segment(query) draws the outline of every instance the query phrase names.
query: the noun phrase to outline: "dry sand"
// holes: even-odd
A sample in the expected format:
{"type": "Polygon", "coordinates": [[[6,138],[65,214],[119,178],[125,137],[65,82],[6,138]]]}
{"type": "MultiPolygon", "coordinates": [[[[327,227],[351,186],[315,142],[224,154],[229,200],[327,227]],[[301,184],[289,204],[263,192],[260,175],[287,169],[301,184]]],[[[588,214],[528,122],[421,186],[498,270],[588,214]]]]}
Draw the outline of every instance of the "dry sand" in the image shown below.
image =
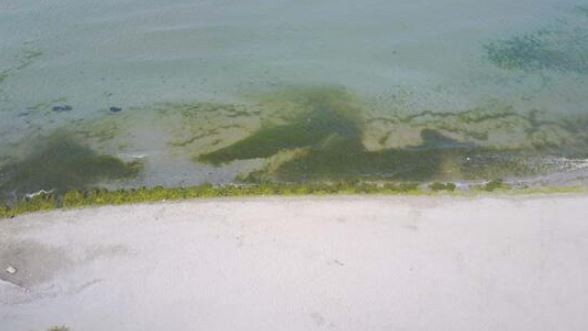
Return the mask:
{"type": "Polygon", "coordinates": [[[0,221],[0,331],[44,330],[53,325],[68,325],[72,331],[163,330],[423,330],[588,330],[588,196],[503,198],[381,197],[270,198],[194,201],[49,212],[0,221]]]}

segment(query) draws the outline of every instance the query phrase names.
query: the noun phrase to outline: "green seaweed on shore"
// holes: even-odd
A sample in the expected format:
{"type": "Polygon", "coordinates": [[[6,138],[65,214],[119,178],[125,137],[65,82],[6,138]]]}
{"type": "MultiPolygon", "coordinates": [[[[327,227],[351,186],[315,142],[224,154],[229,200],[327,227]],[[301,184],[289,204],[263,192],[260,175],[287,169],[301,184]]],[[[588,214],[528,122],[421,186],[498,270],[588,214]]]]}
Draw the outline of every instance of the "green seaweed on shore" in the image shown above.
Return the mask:
{"type": "Polygon", "coordinates": [[[50,328],[46,331],[70,331],[70,329],[68,327],[64,326],[54,326],[50,328]]]}
{"type": "Polygon", "coordinates": [[[0,219],[28,213],[53,210],[57,207],[55,198],[55,194],[51,193],[40,193],[30,197],[22,198],[17,201],[10,202],[10,204],[6,203],[2,205],[0,203],[0,219]]]}
{"type": "Polygon", "coordinates": [[[57,193],[76,188],[83,188],[94,184],[103,179],[121,179],[135,177],[141,169],[141,164],[136,162],[125,163],[121,160],[111,156],[99,154],[89,148],[78,143],[71,137],[63,133],[58,132],[50,136],[43,142],[24,159],[7,164],[0,169],[0,198],[5,198],[10,195],[17,196],[42,190],[52,190],[57,193]]]}
{"type": "Polygon", "coordinates": [[[456,187],[457,186],[453,183],[448,183],[434,182],[429,186],[431,190],[435,192],[442,191],[447,191],[451,192],[455,191],[456,187]]]}
{"type": "Polygon", "coordinates": [[[508,185],[504,183],[505,182],[501,179],[497,179],[490,181],[482,186],[482,189],[485,191],[491,192],[497,190],[503,189],[507,189],[508,187],[508,185]]]}
{"type": "Polygon", "coordinates": [[[27,213],[64,208],[68,209],[92,206],[115,205],[181,200],[203,198],[266,196],[292,196],[315,195],[360,194],[384,194],[389,195],[404,194],[418,194],[420,191],[417,183],[375,183],[351,181],[342,181],[338,182],[331,182],[295,184],[289,183],[265,183],[242,185],[233,185],[215,186],[208,184],[190,187],[183,187],[167,188],[159,186],[148,188],[109,190],[97,188],[75,189],[60,193],[40,193],[30,197],[24,197],[9,205],[0,206],[0,218],[12,217],[27,213]]]}
{"type": "MultiPolygon", "coordinates": [[[[198,199],[232,197],[276,196],[306,196],[371,194],[386,195],[413,195],[430,194],[429,192],[421,190],[418,183],[412,182],[362,182],[354,180],[347,181],[312,183],[282,183],[268,182],[256,184],[215,186],[207,184],[191,187],[185,187],[165,188],[160,186],[148,188],[144,187],[135,189],[110,190],[95,188],[70,190],[62,194],[50,193],[40,193],[32,197],[19,199],[16,203],[9,205],[0,205],[0,219],[9,218],[28,213],[58,209],[70,209],[111,205],[118,205],[170,201],[179,201],[189,199],[198,199]]],[[[488,194],[498,190],[511,194],[525,194],[586,193],[586,187],[560,187],[516,189],[502,182],[494,181],[479,187],[481,189],[462,193],[467,195],[488,194]]],[[[455,184],[449,183],[438,183],[447,191],[452,192],[455,184]]],[[[442,190],[432,190],[437,192],[442,190]]]]}

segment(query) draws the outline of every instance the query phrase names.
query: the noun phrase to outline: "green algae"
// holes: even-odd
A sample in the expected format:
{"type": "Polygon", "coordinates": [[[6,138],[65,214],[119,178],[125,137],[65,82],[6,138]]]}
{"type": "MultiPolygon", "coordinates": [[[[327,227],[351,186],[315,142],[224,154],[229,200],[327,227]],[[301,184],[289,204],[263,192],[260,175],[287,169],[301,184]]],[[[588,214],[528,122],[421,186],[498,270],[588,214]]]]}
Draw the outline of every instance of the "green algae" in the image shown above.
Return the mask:
{"type": "Polygon", "coordinates": [[[46,331],[70,331],[70,329],[68,327],[64,326],[54,326],[50,328],[46,331]]]}
{"type": "Polygon", "coordinates": [[[530,33],[488,43],[484,46],[486,57],[490,62],[503,69],[528,71],[549,70],[584,74],[588,73],[588,59],[585,54],[588,49],[588,30],[584,28],[576,28],[564,25],[556,29],[541,29],[530,33]]]}
{"type": "Polygon", "coordinates": [[[273,155],[282,150],[308,146],[324,140],[333,135],[355,139],[359,137],[361,132],[356,121],[352,121],[354,109],[345,102],[346,96],[343,92],[325,91],[308,90],[301,93],[299,102],[303,105],[310,108],[296,115],[295,119],[289,124],[263,128],[259,130],[252,135],[227,147],[200,156],[198,160],[218,165],[236,160],[259,158],[266,158],[273,155]],[[340,99],[333,96],[340,96],[340,99]]]}
{"type": "Polygon", "coordinates": [[[366,179],[439,180],[482,179],[543,174],[556,169],[548,164],[551,156],[581,158],[588,145],[588,121],[579,119],[547,119],[544,113],[537,110],[518,112],[511,106],[495,102],[470,110],[437,112],[427,110],[414,114],[388,113],[383,116],[371,116],[357,97],[342,88],[312,87],[296,88],[264,94],[255,98],[257,104],[239,105],[198,102],[179,104],[160,104],[138,108],[129,107],[124,113],[113,115],[107,112],[99,119],[72,123],[70,132],[102,152],[121,151],[121,146],[128,151],[170,147],[170,154],[180,158],[189,157],[195,161],[221,166],[236,160],[266,159],[267,167],[241,178],[250,182],[269,179],[291,181],[345,179],[356,177],[366,179]],[[147,132],[159,134],[161,146],[146,145],[144,138],[147,132]],[[304,169],[310,169],[309,174],[304,174],[304,169]]]}
{"type": "Polygon", "coordinates": [[[264,107],[273,107],[278,109],[287,123],[280,125],[266,125],[253,134],[233,144],[209,153],[200,155],[196,160],[217,165],[237,160],[260,158],[266,158],[284,150],[316,145],[320,145],[333,136],[356,140],[361,138],[361,115],[351,96],[345,90],[332,88],[310,88],[308,89],[296,89],[285,92],[279,92],[263,98],[264,107]]]}
{"type": "Polygon", "coordinates": [[[0,71],[0,84],[2,84],[9,76],[9,72],[11,72],[7,69],[0,71]]]}
{"type": "Polygon", "coordinates": [[[165,188],[160,186],[148,188],[144,187],[135,189],[110,190],[95,188],[79,190],[71,190],[64,193],[40,193],[29,198],[23,198],[10,205],[0,205],[0,219],[14,217],[23,214],[61,209],[72,209],[112,205],[121,205],[183,200],[237,197],[279,196],[293,196],[376,195],[389,196],[400,195],[405,196],[409,195],[413,196],[450,193],[467,197],[493,194],[499,190],[501,195],[518,196],[522,195],[526,196],[550,194],[586,194],[586,187],[552,187],[516,188],[497,180],[480,186],[479,190],[455,191],[455,183],[432,183],[439,189],[428,191],[422,190],[418,183],[372,182],[363,182],[355,180],[347,181],[312,183],[283,183],[267,182],[255,184],[214,186],[209,184],[190,187],[165,188]]]}
{"type": "Polygon", "coordinates": [[[12,76],[25,69],[36,61],[36,59],[42,56],[43,52],[39,49],[27,48],[23,48],[18,56],[13,65],[5,69],[0,70],[0,89],[2,84],[12,76]]]}
{"type": "Polygon", "coordinates": [[[378,179],[423,182],[433,180],[450,180],[494,178],[498,176],[521,176],[541,173],[542,169],[538,168],[523,155],[513,151],[503,151],[483,148],[475,145],[458,142],[431,130],[422,130],[423,144],[407,148],[368,151],[357,141],[342,139],[334,139],[327,145],[310,149],[305,155],[285,162],[269,175],[279,180],[294,181],[321,180],[333,180],[357,178],[374,180],[378,179]]]}
{"type": "Polygon", "coordinates": [[[393,147],[402,147],[414,142],[420,131],[427,129],[437,131],[460,141],[474,143],[485,148],[504,149],[541,149],[546,150],[555,146],[577,151],[586,150],[586,119],[577,115],[573,118],[547,119],[544,113],[534,109],[527,112],[516,112],[514,107],[497,102],[493,102],[485,106],[459,112],[437,112],[425,111],[406,116],[392,115],[385,117],[373,117],[368,119],[364,136],[364,143],[371,149],[377,149],[393,147]]]}
{"type": "MultiPolygon", "coordinates": [[[[377,180],[417,182],[479,180],[546,174],[559,168],[551,159],[555,157],[575,157],[580,159],[587,154],[588,138],[588,119],[583,117],[562,119],[547,119],[541,111],[518,112],[511,106],[495,103],[465,111],[445,112],[424,111],[414,114],[387,113],[383,116],[371,116],[356,96],[341,88],[311,87],[274,92],[257,97],[258,104],[235,105],[198,102],[183,104],[161,104],[139,108],[127,107],[123,113],[114,115],[104,110],[99,118],[72,121],[67,130],[69,139],[91,147],[96,155],[109,154],[124,148],[130,151],[147,150],[170,147],[175,156],[189,158],[196,154],[195,161],[221,166],[236,160],[265,159],[265,166],[232,180],[250,183],[279,182],[314,182],[350,180],[377,180]],[[405,130],[410,130],[410,139],[406,139],[405,130]],[[156,139],[143,139],[155,135],[156,139]]],[[[3,171],[0,185],[7,183],[16,172],[1,164],[3,171]]],[[[97,181],[92,179],[85,188],[97,181]]]]}
{"type": "Polygon", "coordinates": [[[39,102],[34,105],[30,107],[28,107],[28,109],[38,111],[49,111],[51,110],[53,105],[58,104],[66,103],[68,99],[67,97],[58,97],[60,98],[56,98],[49,100],[39,102]]]}
{"type": "Polygon", "coordinates": [[[452,183],[447,183],[435,182],[429,185],[430,189],[435,192],[441,191],[445,191],[454,192],[457,187],[456,184],[452,183]]]}
{"type": "Polygon", "coordinates": [[[216,145],[228,144],[245,137],[260,126],[260,112],[241,105],[205,102],[196,101],[192,103],[178,104],[161,104],[145,109],[152,117],[154,122],[161,124],[164,128],[164,132],[169,138],[167,145],[181,154],[186,150],[192,150],[196,149],[201,151],[211,149],[216,145]]]}
{"type": "Polygon", "coordinates": [[[233,144],[210,153],[200,155],[196,160],[218,165],[236,160],[259,158],[266,158],[283,150],[308,146],[321,142],[333,135],[356,139],[361,135],[359,112],[350,95],[341,89],[316,88],[314,89],[297,89],[285,95],[278,93],[283,99],[279,99],[275,94],[266,98],[264,107],[272,106],[278,108],[295,106],[295,111],[284,114],[293,118],[286,124],[266,127],[262,128],[250,136],[233,144]]]}
{"type": "Polygon", "coordinates": [[[0,219],[2,218],[15,217],[13,216],[29,213],[53,210],[57,208],[57,202],[55,198],[55,194],[51,193],[40,193],[30,198],[23,198],[15,202],[8,204],[0,205],[0,219]]]}
{"type": "Polygon", "coordinates": [[[126,163],[119,159],[108,155],[102,155],[79,143],[66,134],[58,132],[48,137],[34,150],[25,158],[5,165],[0,171],[0,197],[6,197],[10,195],[21,195],[42,190],[53,190],[57,192],[63,192],[70,189],[87,187],[101,180],[109,180],[131,178],[137,175],[142,167],[137,162],[126,163]]]}
{"type": "Polygon", "coordinates": [[[580,5],[575,7],[575,11],[580,14],[584,16],[588,17],[588,6],[580,6],[580,5]]]}
{"type": "Polygon", "coordinates": [[[508,188],[508,185],[504,183],[505,182],[501,179],[495,179],[483,185],[482,188],[484,190],[490,192],[497,190],[504,189],[508,188]]]}
{"type": "MultiPolygon", "coordinates": [[[[443,162],[442,158],[446,154],[445,150],[436,148],[440,141],[434,132],[424,131],[425,143],[412,149],[392,149],[372,152],[365,149],[360,140],[336,136],[332,136],[322,144],[311,147],[307,153],[301,157],[295,158],[284,163],[275,171],[271,174],[281,180],[292,181],[325,180],[334,180],[360,178],[365,179],[387,179],[417,181],[422,181],[434,178],[443,162]]],[[[457,143],[455,148],[459,148],[457,143]]]]}
{"type": "Polygon", "coordinates": [[[276,107],[282,115],[281,122],[267,124],[249,136],[232,144],[198,156],[197,161],[219,166],[237,160],[264,158],[269,160],[265,168],[239,178],[246,182],[282,181],[291,182],[323,181],[359,179],[366,180],[393,180],[421,182],[435,180],[481,179],[514,176],[525,176],[543,173],[550,170],[543,158],[561,145],[537,138],[523,148],[517,147],[497,148],[493,146],[484,146],[479,140],[489,140],[490,132],[482,136],[466,131],[479,124],[491,132],[502,125],[513,127],[513,121],[519,123],[521,134],[528,138],[546,132],[545,128],[554,127],[562,132],[571,131],[562,124],[540,119],[536,110],[526,114],[518,114],[510,107],[503,107],[494,112],[477,109],[461,113],[436,113],[428,111],[403,117],[372,118],[365,120],[359,102],[344,89],[330,88],[296,89],[268,97],[269,102],[263,106],[276,107]],[[419,132],[419,143],[398,148],[366,148],[366,139],[372,132],[370,125],[376,121],[389,124],[392,128],[386,134],[386,140],[394,139],[394,125],[401,124],[410,125],[419,132]],[[461,134],[460,139],[453,138],[457,132],[461,134]]]}
{"type": "Polygon", "coordinates": [[[19,62],[15,67],[16,70],[20,70],[24,69],[34,63],[36,59],[40,57],[44,54],[43,51],[42,51],[38,49],[28,48],[23,50],[22,54],[20,57],[19,62]]]}
{"type": "Polygon", "coordinates": [[[235,185],[215,186],[208,184],[190,187],[165,188],[160,186],[148,188],[144,187],[135,189],[108,190],[97,188],[78,190],[72,190],[62,193],[40,193],[30,198],[23,198],[9,206],[0,206],[0,218],[14,217],[22,214],[63,208],[68,209],[94,206],[130,204],[205,198],[261,196],[290,196],[323,195],[384,194],[388,195],[409,194],[416,194],[420,192],[417,183],[365,183],[353,181],[340,181],[342,182],[322,183],[288,184],[280,183],[263,183],[252,185],[235,185]]]}

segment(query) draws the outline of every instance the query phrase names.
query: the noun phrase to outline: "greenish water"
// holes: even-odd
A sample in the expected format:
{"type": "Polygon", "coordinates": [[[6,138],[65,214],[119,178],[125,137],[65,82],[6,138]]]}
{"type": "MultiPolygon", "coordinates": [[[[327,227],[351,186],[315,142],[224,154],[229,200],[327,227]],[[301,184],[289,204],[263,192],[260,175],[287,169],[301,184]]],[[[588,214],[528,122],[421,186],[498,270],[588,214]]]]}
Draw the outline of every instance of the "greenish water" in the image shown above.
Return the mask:
{"type": "Polygon", "coordinates": [[[167,187],[240,183],[334,183],[338,182],[459,183],[458,188],[493,181],[522,187],[585,186],[588,175],[588,4],[578,1],[452,1],[334,1],[311,2],[271,1],[105,1],[98,4],[86,1],[60,0],[50,5],[33,1],[6,0],[0,8],[0,163],[0,198],[8,200],[43,190],[56,192],[103,187],[113,189],[163,185],[167,187]]]}
{"type": "Polygon", "coordinates": [[[58,132],[49,137],[34,150],[29,153],[26,158],[15,162],[9,163],[1,169],[4,177],[0,187],[0,192],[35,192],[48,189],[58,194],[62,194],[69,190],[83,188],[93,184],[97,184],[100,180],[111,179],[116,179],[135,176],[141,171],[140,162],[124,163],[120,159],[107,155],[100,155],[89,148],[79,144],[66,134],[58,132]]]}

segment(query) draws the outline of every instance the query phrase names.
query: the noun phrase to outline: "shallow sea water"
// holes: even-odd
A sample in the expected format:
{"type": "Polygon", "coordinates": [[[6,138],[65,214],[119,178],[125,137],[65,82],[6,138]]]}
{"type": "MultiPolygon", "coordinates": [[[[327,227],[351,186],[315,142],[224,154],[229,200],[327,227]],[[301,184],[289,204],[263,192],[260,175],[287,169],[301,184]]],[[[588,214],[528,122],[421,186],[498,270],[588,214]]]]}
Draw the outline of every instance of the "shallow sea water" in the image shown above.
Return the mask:
{"type": "Polygon", "coordinates": [[[500,178],[532,185],[586,185],[588,149],[588,2],[579,0],[487,1],[444,0],[440,1],[341,0],[309,1],[261,0],[218,1],[158,0],[61,0],[57,1],[1,0],[0,7],[0,192],[3,196],[55,189],[61,190],[99,185],[108,187],[165,186],[270,181],[388,180],[393,181],[482,181],[500,178]]]}

